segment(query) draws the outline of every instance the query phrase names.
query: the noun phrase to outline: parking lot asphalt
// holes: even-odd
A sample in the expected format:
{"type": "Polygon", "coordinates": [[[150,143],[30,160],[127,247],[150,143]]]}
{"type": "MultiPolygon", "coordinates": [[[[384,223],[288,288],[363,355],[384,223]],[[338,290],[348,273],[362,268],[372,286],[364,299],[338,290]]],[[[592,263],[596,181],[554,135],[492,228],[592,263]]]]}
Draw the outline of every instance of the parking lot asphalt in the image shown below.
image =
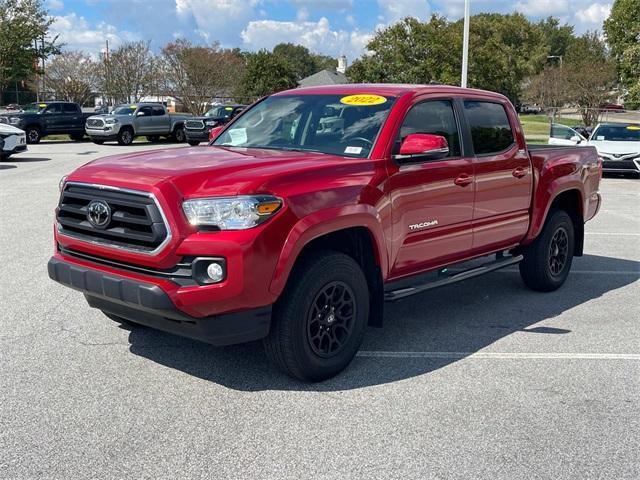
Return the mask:
{"type": "Polygon", "coordinates": [[[369,329],[361,351],[349,369],[335,379],[315,385],[301,384],[283,375],[267,363],[259,343],[218,348],[141,327],[124,327],[87,306],[82,295],[48,280],[46,265],[53,249],[52,224],[60,177],[87,161],[109,154],[163,147],[138,144],[131,146],[44,142],[0,165],[0,479],[60,478],[365,479],[640,479],[640,215],[640,180],[608,178],[602,182],[603,206],[595,220],[587,224],[585,256],[577,259],[565,287],[546,295],[527,290],[513,268],[386,305],[384,329],[369,329]]]}

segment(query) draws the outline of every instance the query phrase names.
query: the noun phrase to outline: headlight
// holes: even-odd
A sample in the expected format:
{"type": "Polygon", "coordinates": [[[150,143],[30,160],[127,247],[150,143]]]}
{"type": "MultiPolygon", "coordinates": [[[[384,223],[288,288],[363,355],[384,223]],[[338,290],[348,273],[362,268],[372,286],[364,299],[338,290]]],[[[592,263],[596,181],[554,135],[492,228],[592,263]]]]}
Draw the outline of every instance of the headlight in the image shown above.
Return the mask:
{"type": "Polygon", "coordinates": [[[216,227],[222,230],[240,230],[252,228],[262,223],[282,207],[282,200],[272,196],[239,196],[235,197],[202,198],[183,201],[182,207],[188,220],[192,225],[216,227]]]}
{"type": "Polygon", "coordinates": [[[209,120],[204,122],[206,126],[214,126],[218,123],[217,122],[213,120],[209,120]]]}
{"type": "Polygon", "coordinates": [[[109,118],[105,120],[105,124],[110,125],[115,124],[119,122],[117,118],[109,118]]]}

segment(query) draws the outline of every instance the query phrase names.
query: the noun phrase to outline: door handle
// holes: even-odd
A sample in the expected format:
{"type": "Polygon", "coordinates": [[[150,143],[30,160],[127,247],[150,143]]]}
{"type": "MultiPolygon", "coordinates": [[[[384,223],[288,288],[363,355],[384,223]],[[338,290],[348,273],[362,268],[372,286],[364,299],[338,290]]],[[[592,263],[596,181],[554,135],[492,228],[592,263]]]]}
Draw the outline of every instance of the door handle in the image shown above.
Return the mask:
{"type": "Polygon", "coordinates": [[[472,183],[473,182],[473,178],[467,174],[460,174],[454,181],[455,184],[459,186],[464,187],[472,183]]]}
{"type": "Polygon", "coordinates": [[[515,169],[514,169],[512,173],[513,176],[517,178],[521,178],[527,175],[528,171],[528,169],[527,168],[519,167],[515,169]]]}

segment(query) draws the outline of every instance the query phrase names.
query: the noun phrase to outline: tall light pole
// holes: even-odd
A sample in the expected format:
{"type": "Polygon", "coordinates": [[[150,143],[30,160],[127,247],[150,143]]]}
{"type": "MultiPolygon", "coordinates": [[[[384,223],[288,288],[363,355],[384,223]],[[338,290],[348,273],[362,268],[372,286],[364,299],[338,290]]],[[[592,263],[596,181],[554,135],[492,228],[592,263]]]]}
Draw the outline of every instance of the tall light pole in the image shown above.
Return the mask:
{"type": "Polygon", "coordinates": [[[470,10],[470,0],[465,0],[464,17],[464,26],[463,45],[462,68],[461,83],[461,87],[465,88],[467,87],[468,71],[469,39],[469,32],[470,10]]]}

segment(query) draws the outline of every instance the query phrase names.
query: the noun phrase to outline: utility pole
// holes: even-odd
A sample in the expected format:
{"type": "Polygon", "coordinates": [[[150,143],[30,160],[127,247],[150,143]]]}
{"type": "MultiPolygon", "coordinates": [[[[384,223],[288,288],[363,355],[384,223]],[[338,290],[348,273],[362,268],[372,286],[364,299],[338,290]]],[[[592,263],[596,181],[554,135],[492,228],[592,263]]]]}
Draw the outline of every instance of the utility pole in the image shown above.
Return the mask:
{"type": "Polygon", "coordinates": [[[469,33],[470,11],[470,0],[465,0],[464,17],[464,26],[463,45],[462,68],[461,83],[461,87],[465,88],[467,87],[468,73],[469,39],[469,33]]]}
{"type": "MultiPolygon", "coordinates": [[[[45,46],[44,44],[45,40],[44,35],[42,35],[41,38],[42,60],[41,58],[42,72],[42,91],[43,97],[45,94],[45,60],[44,56],[45,46]]],[[[43,99],[46,100],[46,97],[43,99]]]]}
{"type": "MultiPolygon", "coordinates": [[[[36,59],[35,63],[36,67],[36,102],[40,104],[40,92],[41,74],[37,72],[37,56],[36,59]]],[[[38,53],[38,42],[37,38],[34,38],[34,44],[36,56],[38,53]]]]}

